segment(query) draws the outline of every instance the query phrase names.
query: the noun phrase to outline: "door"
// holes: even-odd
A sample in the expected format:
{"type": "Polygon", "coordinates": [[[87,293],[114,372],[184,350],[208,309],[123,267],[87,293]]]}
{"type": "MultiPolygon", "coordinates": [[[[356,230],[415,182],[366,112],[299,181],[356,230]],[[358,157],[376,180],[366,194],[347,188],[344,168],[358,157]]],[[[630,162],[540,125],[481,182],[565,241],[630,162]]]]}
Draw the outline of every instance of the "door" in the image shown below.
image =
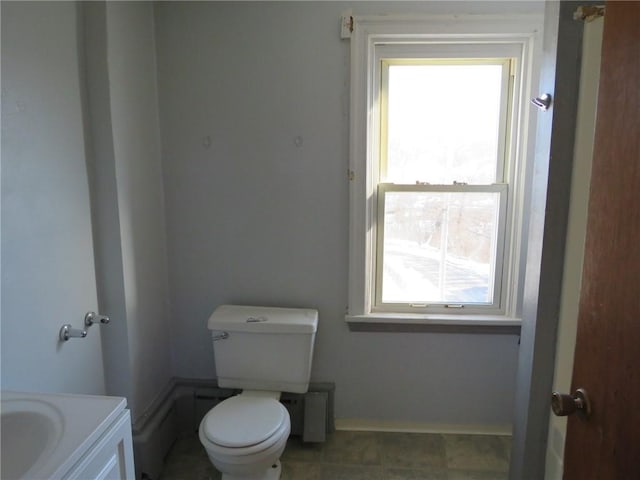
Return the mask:
{"type": "Polygon", "coordinates": [[[86,338],[73,338],[66,342],[58,340],[61,325],[69,323],[76,328],[82,328],[85,313],[90,310],[97,311],[96,284],[84,128],[77,7],[71,2],[1,2],[2,116],[2,175],[1,179],[2,295],[1,317],[2,321],[2,389],[104,394],[104,379],[99,327],[92,326],[86,338]]]}
{"type": "Polygon", "coordinates": [[[640,2],[609,2],[606,7],[602,51],[602,58],[588,219],[572,389],[585,388],[590,399],[591,416],[573,415],[569,418],[565,452],[564,479],[624,480],[640,478],[640,413],[636,406],[640,393],[640,2]]]}

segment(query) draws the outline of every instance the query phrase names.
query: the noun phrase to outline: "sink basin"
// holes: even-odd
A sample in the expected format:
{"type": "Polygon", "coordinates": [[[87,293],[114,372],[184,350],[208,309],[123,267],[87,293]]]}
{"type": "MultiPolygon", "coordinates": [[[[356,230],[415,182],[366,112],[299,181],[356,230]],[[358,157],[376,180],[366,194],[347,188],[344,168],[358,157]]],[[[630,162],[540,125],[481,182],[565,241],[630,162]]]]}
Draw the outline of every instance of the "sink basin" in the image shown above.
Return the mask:
{"type": "Polygon", "coordinates": [[[85,453],[125,409],[126,402],[125,398],[72,394],[1,391],[0,427],[1,427],[0,480],[61,480],[82,458],[85,453]]]}
{"type": "Polygon", "coordinates": [[[34,399],[23,399],[19,400],[7,400],[2,402],[2,411],[0,416],[1,440],[1,479],[16,479],[25,477],[30,470],[37,470],[41,462],[54,450],[62,435],[63,429],[62,414],[56,407],[46,402],[34,399]]]}

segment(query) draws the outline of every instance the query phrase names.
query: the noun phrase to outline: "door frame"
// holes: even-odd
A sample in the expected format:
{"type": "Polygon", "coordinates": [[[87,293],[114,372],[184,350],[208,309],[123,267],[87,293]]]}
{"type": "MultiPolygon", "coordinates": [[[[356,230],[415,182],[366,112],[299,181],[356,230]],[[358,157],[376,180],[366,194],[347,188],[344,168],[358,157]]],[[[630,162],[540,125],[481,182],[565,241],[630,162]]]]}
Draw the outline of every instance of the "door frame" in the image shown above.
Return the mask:
{"type": "Polygon", "coordinates": [[[559,316],[574,151],[581,53],[584,22],[573,20],[573,13],[579,6],[599,3],[590,1],[576,2],[547,1],[545,7],[545,23],[539,94],[550,93],[554,99],[551,109],[537,114],[537,137],[529,203],[530,218],[523,300],[522,321],[515,396],[511,460],[509,476],[510,480],[544,479],[550,409],[549,402],[555,365],[556,338],[559,316]]]}

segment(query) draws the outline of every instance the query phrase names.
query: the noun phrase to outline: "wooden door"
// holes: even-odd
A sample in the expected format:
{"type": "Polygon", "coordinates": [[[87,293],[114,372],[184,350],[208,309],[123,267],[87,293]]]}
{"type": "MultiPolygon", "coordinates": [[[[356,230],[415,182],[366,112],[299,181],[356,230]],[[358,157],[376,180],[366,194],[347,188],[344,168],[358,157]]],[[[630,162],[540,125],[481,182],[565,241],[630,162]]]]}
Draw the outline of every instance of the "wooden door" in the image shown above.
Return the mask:
{"type": "Polygon", "coordinates": [[[632,480],[640,478],[640,411],[637,405],[640,398],[640,2],[616,2],[607,2],[604,27],[601,70],[585,252],[572,389],[585,388],[591,400],[592,415],[588,418],[573,414],[569,419],[565,452],[564,479],[632,480]]]}

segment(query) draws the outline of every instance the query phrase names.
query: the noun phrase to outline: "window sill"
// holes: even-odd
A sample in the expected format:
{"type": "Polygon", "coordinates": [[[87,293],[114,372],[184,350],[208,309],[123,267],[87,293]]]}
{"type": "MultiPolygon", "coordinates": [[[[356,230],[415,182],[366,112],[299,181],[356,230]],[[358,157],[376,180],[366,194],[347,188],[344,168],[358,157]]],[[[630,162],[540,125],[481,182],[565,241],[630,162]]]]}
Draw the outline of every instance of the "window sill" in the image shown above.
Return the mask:
{"type": "Polygon", "coordinates": [[[397,314],[374,313],[361,315],[346,315],[345,319],[351,331],[362,332],[420,332],[463,333],[520,334],[521,319],[517,318],[491,315],[449,315],[445,316],[433,315],[397,314]]]}

